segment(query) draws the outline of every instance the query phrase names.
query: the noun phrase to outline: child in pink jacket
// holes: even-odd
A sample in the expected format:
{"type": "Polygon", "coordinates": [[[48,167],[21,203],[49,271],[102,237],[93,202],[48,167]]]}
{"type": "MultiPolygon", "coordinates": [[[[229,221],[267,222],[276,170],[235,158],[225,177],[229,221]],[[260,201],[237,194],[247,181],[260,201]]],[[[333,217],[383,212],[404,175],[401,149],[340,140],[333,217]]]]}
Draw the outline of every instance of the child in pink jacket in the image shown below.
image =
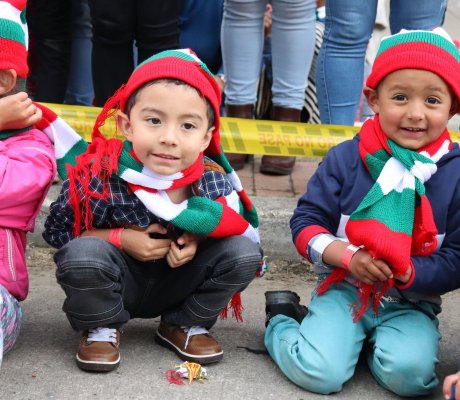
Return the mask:
{"type": "Polygon", "coordinates": [[[0,366],[2,361],[3,354],[10,350],[16,341],[20,327],[22,315],[20,301],[24,300],[28,292],[28,276],[25,258],[27,232],[33,231],[36,216],[56,173],[54,150],[50,139],[41,131],[32,126],[41,119],[41,112],[23,92],[28,71],[27,62],[27,26],[25,22],[25,12],[26,0],[1,0],[0,5],[0,366]]]}

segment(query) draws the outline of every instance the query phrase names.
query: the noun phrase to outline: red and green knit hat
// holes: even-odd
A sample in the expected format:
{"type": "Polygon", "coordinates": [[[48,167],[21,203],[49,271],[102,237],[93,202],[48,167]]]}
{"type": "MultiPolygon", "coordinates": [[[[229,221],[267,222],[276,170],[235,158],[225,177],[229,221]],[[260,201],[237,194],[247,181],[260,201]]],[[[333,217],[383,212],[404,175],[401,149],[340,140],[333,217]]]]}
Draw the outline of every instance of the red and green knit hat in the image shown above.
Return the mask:
{"type": "Polygon", "coordinates": [[[26,78],[28,73],[27,57],[28,45],[28,32],[25,15],[26,0],[0,0],[0,70],[7,69],[14,69],[20,78],[26,78]]]}
{"type": "MultiPolygon", "coordinates": [[[[431,31],[414,30],[414,31],[403,30],[399,33],[382,39],[371,72],[366,81],[366,86],[375,89],[381,81],[384,78],[389,74],[398,70],[405,69],[417,69],[429,71],[434,73],[441,77],[451,88],[458,100],[460,99],[460,52],[444,29],[438,27],[431,31]]],[[[457,112],[460,112],[460,100],[459,103],[459,107],[457,112]]]]}

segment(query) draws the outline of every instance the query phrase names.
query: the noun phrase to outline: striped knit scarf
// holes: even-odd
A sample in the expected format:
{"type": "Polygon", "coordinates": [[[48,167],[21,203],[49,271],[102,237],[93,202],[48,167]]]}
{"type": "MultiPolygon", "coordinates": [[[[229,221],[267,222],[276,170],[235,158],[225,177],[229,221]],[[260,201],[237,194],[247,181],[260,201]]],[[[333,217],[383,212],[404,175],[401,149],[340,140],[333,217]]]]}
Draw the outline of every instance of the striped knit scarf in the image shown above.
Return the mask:
{"type": "MultiPolygon", "coordinates": [[[[79,156],[80,161],[91,161],[91,173],[87,175],[88,169],[76,167],[70,170],[71,174],[69,178],[72,184],[78,183],[82,185],[83,192],[90,195],[85,197],[83,205],[86,229],[91,229],[91,219],[90,204],[91,198],[107,198],[108,193],[93,193],[89,188],[91,176],[108,176],[115,175],[127,182],[134,194],[138,197],[148,210],[157,216],[188,232],[211,237],[224,237],[234,235],[243,235],[258,243],[260,240],[258,230],[258,221],[256,212],[245,192],[237,175],[231,170],[228,176],[235,190],[228,195],[214,200],[198,196],[193,196],[179,204],[172,203],[166,191],[189,185],[198,180],[204,172],[203,155],[202,153],[195,163],[185,170],[173,175],[167,176],[157,175],[139,162],[133,152],[131,143],[127,141],[122,142],[116,139],[107,140],[103,139],[92,143],[86,154],[79,156]],[[106,154],[106,162],[99,164],[94,161],[94,155],[99,156],[93,150],[99,151],[102,146],[109,150],[106,154]]],[[[81,200],[77,194],[77,187],[71,187],[70,192],[76,196],[72,202],[74,207],[76,221],[75,228],[78,235],[80,215],[80,205],[81,200]]]]}
{"type": "Polygon", "coordinates": [[[17,129],[1,130],[0,133],[0,140],[3,140],[17,135],[21,133],[26,132],[32,129],[32,126],[28,126],[30,127],[20,128],[22,129],[17,129]]]}
{"type": "MultiPolygon", "coordinates": [[[[424,184],[437,170],[436,162],[451,149],[452,143],[447,128],[438,139],[418,151],[414,151],[401,147],[387,137],[380,127],[378,114],[373,119],[366,121],[360,132],[359,152],[362,160],[375,182],[370,190],[352,214],[344,229],[350,243],[366,248],[372,257],[385,260],[391,268],[395,276],[406,274],[411,262],[410,255],[428,256],[434,252],[437,244],[437,231],[430,203],[425,194],[424,184]]],[[[380,299],[394,283],[393,278],[370,286],[359,281],[357,291],[358,301],[352,304],[354,321],[358,321],[372,304],[376,313],[380,299]]],[[[317,294],[322,295],[331,285],[344,279],[348,271],[342,268],[336,268],[319,286],[317,294]]]]}

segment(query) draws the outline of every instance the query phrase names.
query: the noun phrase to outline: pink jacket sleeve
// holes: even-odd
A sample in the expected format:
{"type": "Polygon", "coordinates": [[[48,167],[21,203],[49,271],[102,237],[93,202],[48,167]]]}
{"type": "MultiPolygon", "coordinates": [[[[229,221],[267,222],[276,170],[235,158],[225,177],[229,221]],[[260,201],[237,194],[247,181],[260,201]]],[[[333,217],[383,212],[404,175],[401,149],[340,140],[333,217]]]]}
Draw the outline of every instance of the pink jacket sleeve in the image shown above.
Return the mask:
{"type": "Polygon", "coordinates": [[[0,226],[15,229],[19,229],[27,231],[33,230],[35,217],[38,213],[56,173],[56,168],[54,152],[52,145],[44,133],[36,129],[32,129],[4,140],[0,141],[0,226]]]}

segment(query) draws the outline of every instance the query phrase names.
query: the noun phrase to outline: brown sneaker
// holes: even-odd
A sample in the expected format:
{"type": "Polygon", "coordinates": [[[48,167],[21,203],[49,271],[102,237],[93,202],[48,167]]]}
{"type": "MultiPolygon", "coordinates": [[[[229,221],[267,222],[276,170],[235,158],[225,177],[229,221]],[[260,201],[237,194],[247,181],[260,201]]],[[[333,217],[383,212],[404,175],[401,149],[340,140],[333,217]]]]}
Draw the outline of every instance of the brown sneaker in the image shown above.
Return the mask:
{"type": "Polygon", "coordinates": [[[155,339],[157,343],[175,352],[182,360],[186,361],[195,362],[201,364],[207,364],[220,361],[223,357],[223,351],[221,347],[205,328],[196,326],[190,327],[182,327],[174,325],[169,325],[162,321],[156,333],[155,339]]]}
{"type": "Polygon", "coordinates": [[[88,371],[105,372],[111,372],[119,366],[120,360],[119,346],[121,333],[118,329],[104,328],[94,328],[96,329],[91,329],[83,334],[76,357],[77,364],[80,369],[88,371]]]}

